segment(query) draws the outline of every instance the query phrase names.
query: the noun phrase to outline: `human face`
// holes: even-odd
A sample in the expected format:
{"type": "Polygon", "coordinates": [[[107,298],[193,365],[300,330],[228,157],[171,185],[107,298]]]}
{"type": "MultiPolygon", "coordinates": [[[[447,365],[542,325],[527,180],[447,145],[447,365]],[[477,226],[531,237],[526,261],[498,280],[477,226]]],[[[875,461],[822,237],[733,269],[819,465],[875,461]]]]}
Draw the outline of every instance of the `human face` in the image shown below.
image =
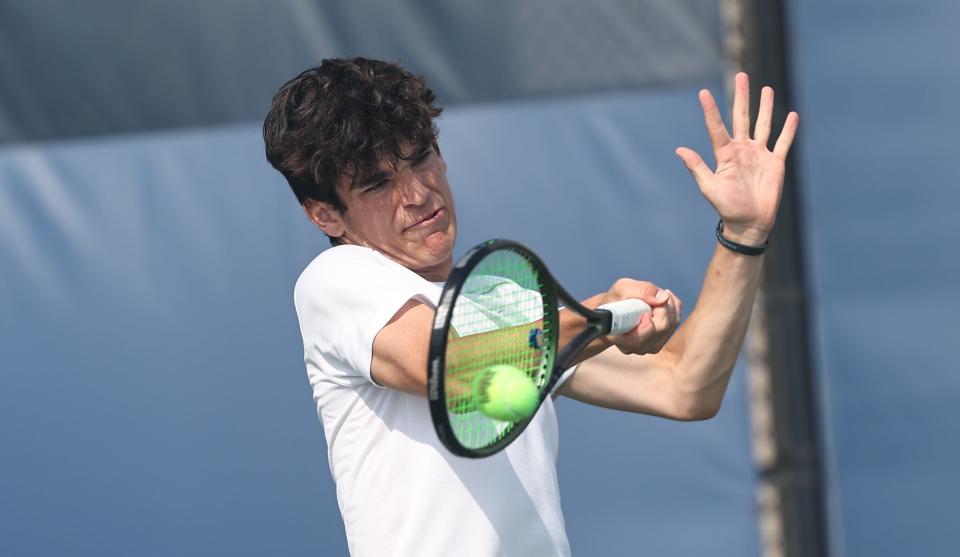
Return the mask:
{"type": "Polygon", "coordinates": [[[428,279],[434,281],[445,281],[452,267],[452,252],[456,234],[456,218],[452,196],[446,176],[446,163],[435,148],[431,145],[416,151],[411,147],[404,149],[405,159],[398,160],[395,168],[387,161],[381,161],[376,172],[352,185],[349,180],[342,180],[337,191],[348,210],[339,213],[344,233],[338,237],[345,243],[370,247],[428,279]]]}

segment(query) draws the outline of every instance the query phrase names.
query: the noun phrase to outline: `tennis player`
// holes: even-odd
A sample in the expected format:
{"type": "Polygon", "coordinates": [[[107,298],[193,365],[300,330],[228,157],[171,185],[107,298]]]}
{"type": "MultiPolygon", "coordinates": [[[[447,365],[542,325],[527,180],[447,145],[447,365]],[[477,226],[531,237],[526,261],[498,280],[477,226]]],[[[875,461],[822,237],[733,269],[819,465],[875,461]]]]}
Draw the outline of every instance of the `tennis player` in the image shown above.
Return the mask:
{"type": "MultiPolygon", "coordinates": [[[[327,441],[329,462],[352,555],[482,556],[495,555],[569,555],[555,467],[558,435],[554,405],[549,396],[522,435],[503,451],[481,461],[455,457],[442,447],[433,429],[425,397],[428,345],[437,297],[452,266],[458,220],[434,120],[442,111],[425,82],[394,63],[359,58],[326,60],[285,83],[275,95],[263,128],[268,161],[285,177],[309,219],[328,236],[332,245],[305,268],[294,289],[307,371],[327,441]]],[[[773,227],[782,191],[785,161],[799,118],[791,112],[772,151],[767,148],[773,109],[773,90],[764,87],[755,129],[751,137],[747,75],[736,77],[731,136],[709,91],[701,91],[699,97],[718,167],[712,171],[695,151],[682,147],[676,151],[719,216],[718,241],[693,312],[678,329],[682,303],[673,293],[648,282],[624,278],[583,303],[590,307],[625,298],[641,298],[654,308],[630,334],[598,341],[575,369],[568,371],[554,393],[599,406],[679,420],[704,420],[717,414],[745,334],[759,280],[767,237],[773,227]]],[[[561,313],[561,320],[578,317],[561,313]]]]}

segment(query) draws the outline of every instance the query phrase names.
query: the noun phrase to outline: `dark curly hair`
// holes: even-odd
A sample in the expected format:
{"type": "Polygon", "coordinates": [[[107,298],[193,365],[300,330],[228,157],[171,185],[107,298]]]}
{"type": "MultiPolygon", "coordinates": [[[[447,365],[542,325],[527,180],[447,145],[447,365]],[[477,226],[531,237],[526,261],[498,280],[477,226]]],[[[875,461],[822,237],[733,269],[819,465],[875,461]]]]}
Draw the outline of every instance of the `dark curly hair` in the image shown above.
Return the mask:
{"type": "Polygon", "coordinates": [[[413,75],[395,63],[357,57],[352,59],[325,59],[319,66],[307,69],[283,85],[274,96],[263,126],[266,156],[271,165],[283,174],[301,205],[309,199],[328,203],[340,211],[348,210],[334,189],[342,178],[349,178],[352,186],[376,171],[378,162],[385,159],[393,165],[405,158],[401,147],[406,143],[418,148],[436,143],[438,132],[433,120],[442,113],[442,108],[434,105],[435,95],[421,77],[413,75]]]}

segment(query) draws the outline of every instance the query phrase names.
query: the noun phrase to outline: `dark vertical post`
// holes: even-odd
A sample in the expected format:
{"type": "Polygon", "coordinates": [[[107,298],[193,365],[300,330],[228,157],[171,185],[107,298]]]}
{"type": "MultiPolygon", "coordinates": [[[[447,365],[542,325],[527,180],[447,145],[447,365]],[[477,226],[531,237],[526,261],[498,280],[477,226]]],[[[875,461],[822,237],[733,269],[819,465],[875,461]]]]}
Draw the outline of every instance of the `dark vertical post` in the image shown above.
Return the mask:
{"type": "MultiPolygon", "coordinates": [[[[764,556],[806,557],[828,555],[826,502],[820,451],[817,392],[812,364],[812,341],[809,330],[803,234],[796,159],[798,147],[796,143],[788,160],[785,188],[777,221],[767,252],[761,294],[755,309],[748,352],[755,455],[760,477],[758,495],[764,556]]],[[[751,109],[755,120],[761,87],[769,84],[776,92],[773,143],[788,111],[794,107],[790,82],[785,0],[724,0],[727,52],[732,69],[746,71],[751,77],[751,109]]]]}

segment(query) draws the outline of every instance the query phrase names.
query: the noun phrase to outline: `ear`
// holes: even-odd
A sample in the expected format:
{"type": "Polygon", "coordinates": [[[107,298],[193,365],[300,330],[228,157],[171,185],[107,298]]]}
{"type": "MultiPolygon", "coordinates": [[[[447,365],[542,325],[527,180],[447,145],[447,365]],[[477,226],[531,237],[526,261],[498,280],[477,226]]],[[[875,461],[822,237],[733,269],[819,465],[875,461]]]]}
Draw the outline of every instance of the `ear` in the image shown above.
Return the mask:
{"type": "Polygon", "coordinates": [[[330,204],[312,199],[307,199],[304,203],[303,208],[307,217],[327,235],[333,238],[337,238],[343,235],[345,231],[345,225],[341,213],[330,204]]]}

